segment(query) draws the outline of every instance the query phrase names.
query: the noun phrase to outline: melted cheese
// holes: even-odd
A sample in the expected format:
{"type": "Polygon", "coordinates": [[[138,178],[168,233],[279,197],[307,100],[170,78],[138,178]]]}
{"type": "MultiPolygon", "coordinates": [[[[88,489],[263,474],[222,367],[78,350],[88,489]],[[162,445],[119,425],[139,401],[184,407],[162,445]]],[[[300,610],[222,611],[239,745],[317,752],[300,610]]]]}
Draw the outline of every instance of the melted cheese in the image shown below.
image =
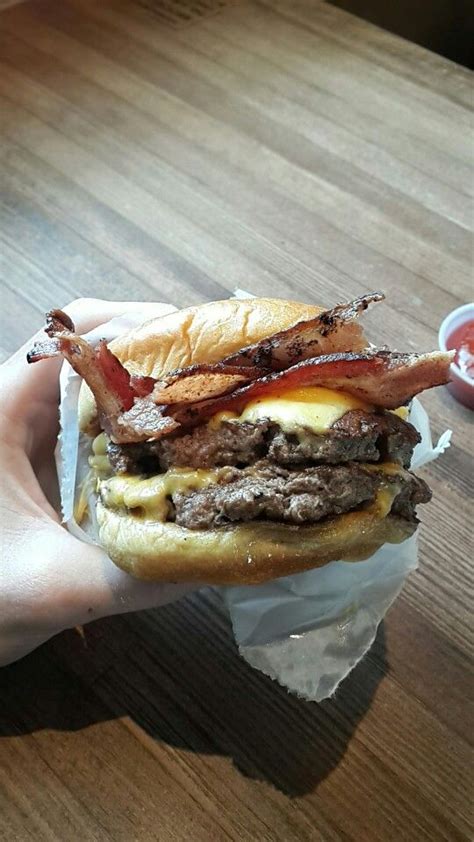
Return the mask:
{"type": "Polygon", "coordinates": [[[389,484],[383,485],[377,490],[375,499],[369,509],[376,517],[376,518],[381,520],[387,516],[390,513],[394,499],[398,494],[400,489],[398,483],[393,483],[389,484]]]}
{"type": "MultiPolygon", "coordinates": [[[[211,470],[178,468],[173,468],[163,474],[144,479],[143,477],[124,474],[100,481],[98,489],[103,503],[107,508],[132,510],[135,515],[163,522],[167,520],[169,513],[168,500],[173,493],[187,493],[200,490],[217,483],[226,472],[225,468],[211,470]]],[[[377,518],[382,519],[389,513],[394,499],[399,492],[399,485],[395,482],[386,483],[383,479],[374,501],[369,508],[377,518]]],[[[360,463],[364,468],[383,475],[394,477],[403,470],[396,463],[370,464],[360,463]]]]}
{"type": "Polygon", "coordinates": [[[322,387],[308,387],[299,389],[290,390],[250,402],[239,417],[234,418],[238,422],[250,421],[254,422],[264,418],[268,418],[278,424],[285,433],[298,433],[305,430],[317,434],[321,434],[325,432],[338,420],[351,410],[362,409],[370,411],[373,407],[367,403],[357,398],[342,392],[322,387]]]}
{"type": "Polygon", "coordinates": [[[173,468],[162,474],[145,479],[139,476],[125,475],[118,475],[100,483],[100,495],[105,505],[111,508],[125,508],[139,511],[147,517],[163,521],[166,520],[169,512],[168,499],[173,493],[186,493],[203,489],[218,482],[220,476],[225,469],[207,470],[199,469],[173,468]]]}
{"type": "Polygon", "coordinates": [[[106,434],[103,432],[96,436],[92,443],[92,454],[88,459],[89,466],[96,477],[103,478],[112,474],[112,467],[109,461],[107,453],[107,447],[109,440],[106,434]]]}
{"type": "MultiPolygon", "coordinates": [[[[82,523],[85,517],[88,513],[89,508],[88,499],[88,492],[87,481],[82,483],[80,490],[79,496],[75,504],[73,514],[74,518],[79,525],[82,523]]],[[[88,479],[86,476],[86,480],[88,479]]]]}
{"type": "Polygon", "coordinates": [[[400,475],[403,471],[402,467],[398,463],[394,462],[385,462],[381,463],[363,463],[363,466],[365,469],[374,473],[381,473],[393,477],[400,475]]]}
{"type": "Polygon", "coordinates": [[[222,411],[224,412],[217,413],[211,418],[207,425],[209,429],[214,430],[218,428],[223,422],[231,420],[238,420],[238,416],[237,413],[230,411],[222,411]]]}
{"type": "Polygon", "coordinates": [[[95,455],[106,455],[107,451],[108,439],[107,435],[103,432],[95,437],[92,443],[92,450],[95,455]]]}
{"type": "Polygon", "coordinates": [[[79,487],[79,493],[74,505],[74,518],[78,524],[82,523],[89,511],[89,498],[94,490],[97,490],[98,482],[103,478],[111,475],[112,469],[107,454],[107,447],[109,439],[103,431],[93,439],[92,446],[92,455],[88,457],[89,470],[79,487]]]}
{"type": "Polygon", "coordinates": [[[409,411],[410,413],[409,407],[403,406],[400,407],[396,409],[390,411],[402,419],[402,420],[407,421],[409,416],[409,411]]]}

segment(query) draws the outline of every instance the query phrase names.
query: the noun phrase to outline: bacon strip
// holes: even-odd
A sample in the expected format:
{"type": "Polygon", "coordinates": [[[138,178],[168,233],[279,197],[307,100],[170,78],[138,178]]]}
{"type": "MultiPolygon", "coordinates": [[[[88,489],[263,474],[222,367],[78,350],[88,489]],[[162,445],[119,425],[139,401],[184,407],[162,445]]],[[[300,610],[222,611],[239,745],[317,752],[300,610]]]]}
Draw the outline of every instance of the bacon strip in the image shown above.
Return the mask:
{"type": "Polygon", "coordinates": [[[47,356],[62,355],[70,363],[73,368],[87,383],[96,398],[99,412],[104,418],[113,418],[133,404],[133,400],[124,402],[123,398],[110,383],[106,374],[100,364],[93,348],[86,340],[76,334],[63,332],[53,340],[37,343],[27,356],[28,362],[34,362],[47,356]]]}
{"type": "Polygon", "coordinates": [[[361,328],[354,320],[371,305],[384,300],[385,296],[380,292],[372,292],[347,303],[322,312],[312,319],[300,322],[257,343],[246,347],[222,360],[225,365],[249,366],[253,365],[269,370],[280,370],[317,355],[332,354],[345,351],[360,352],[368,346],[361,328]]]}
{"type": "Polygon", "coordinates": [[[181,425],[177,420],[165,414],[165,407],[156,405],[149,396],[136,400],[134,405],[131,409],[117,417],[110,434],[115,443],[125,443],[145,441],[151,439],[159,439],[169,435],[179,429],[181,425]]]}
{"type": "MultiPolygon", "coordinates": [[[[47,324],[45,330],[51,338],[35,344],[27,356],[27,362],[32,363],[44,358],[62,355],[79,375],[84,379],[94,395],[102,426],[113,436],[117,432],[123,442],[127,431],[118,425],[118,419],[125,412],[133,407],[134,400],[139,396],[148,394],[156,382],[151,378],[132,378],[129,373],[106,345],[105,341],[101,341],[95,349],[82,337],[75,333],[74,324],[68,316],[60,310],[51,310],[46,317],[47,324]]],[[[168,420],[165,425],[171,426],[168,420]]]]}
{"type": "Polygon", "coordinates": [[[380,350],[363,354],[345,353],[326,355],[303,361],[285,370],[259,379],[227,396],[189,406],[167,407],[165,412],[185,426],[201,423],[221,411],[240,411],[251,400],[285,392],[290,389],[318,386],[344,391],[379,407],[393,409],[405,404],[421,391],[449,381],[449,369],[454,353],[435,352],[423,355],[398,353],[380,350]]]}
{"type": "Polygon", "coordinates": [[[174,372],[161,381],[157,382],[154,388],[152,398],[158,404],[193,403],[202,400],[224,395],[245,384],[262,376],[268,372],[263,369],[252,366],[232,366],[218,363],[213,365],[197,364],[174,372]]]}
{"type": "Polygon", "coordinates": [[[314,355],[343,350],[360,350],[366,345],[360,326],[353,323],[354,319],[371,304],[383,299],[383,294],[375,292],[321,313],[313,319],[301,322],[237,353],[214,365],[196,365],[174,372],[157,382],[152,378],[131,376],[103,341],[94,353],[103,376],[101,381],[98,371],[92,371],[92,358],[82,339],[76,336],[72,320],[59,309],[48,312],[46,331],[52,339],[36,345],[28,357],[31,362],[45,357],[62,353],[89,385],[94,393],[100,414],[108,416],[110,425],[113,404],[115,417],[119,411],[127,411],[132,408],[135,399],[152,393],[155,403],[161,405],[184,403],[192,404],[226,395],[274,370],[279,370],[314,355]]]}
{"type": "Polygon", "coordinates": [[[109,387],[112,388],[121,403],[122,410],[127,410],[132,407],[136,394],[131,386],[129,373],[110,350],[108,348],[105,341],[101,339],[95,351],[95,358],[100,369],[109,387]]]}
{"type": "Polygon", "coordinates": [[[61,354],[58,339],[46,339],[41,341],[36,342],[31,350],[27,354],[27,363],[33,363],[48,358],[57,356],[61,354]]]}
{"type": "Polygon", "coordinates": [[[46,317],[46,331],[51,338],[35,344],[27,356],[27,362],[32,363],[47,357],[62,355],[85,381],[94,395],[101,425],[114,441],[123,443],[146,440],[150,434],[158,436],[169,434],[180,425],[172,419],[164,416],[163,408],[158,406],[148,397],[155,386],[156,380],[149,377],[132,376],[102,340],[95,349],[82,337],[75,333],[75,327],[71,319],[60,310],[51,310],[46,317]]]}
{"type": "Polygon", "coordinates": [[[371,305],[383,299],[383,293],[374,292],[350,302],[322,312],[315,318],[301,322],[243,349],[214,365],[195,365],[173,372],[155,386],[153,397],[157,404],[193,403],[218,397],[226,394],[275,370],[280,370],[298,362],[316,355],[346,351],[361,351],[367,344],[359,325],[354,324],[354,319],[371,305]]]}
{"type": "Polygon", "coordinates": [[[50,336],[56,336],[63,333],[75,333],[75,327],[73,322],[69,316],[60,309],[53,309],[46,314],[46,323],[45,332],[50,336]]]}

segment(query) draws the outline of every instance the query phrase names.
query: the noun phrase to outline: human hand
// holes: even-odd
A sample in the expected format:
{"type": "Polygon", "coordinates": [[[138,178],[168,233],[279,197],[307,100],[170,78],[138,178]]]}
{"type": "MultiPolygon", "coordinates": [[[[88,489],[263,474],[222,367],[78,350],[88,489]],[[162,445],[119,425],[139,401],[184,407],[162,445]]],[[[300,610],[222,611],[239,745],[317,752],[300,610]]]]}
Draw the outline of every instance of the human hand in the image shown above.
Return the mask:
{"type": "MultiPolygon", "coordinates": [[[[105,616],[158,606],[177,599],[194,587],[185,585],[140,582],[117,568],[100,547],[82,542],[65,530],[56,511],[58,504],[57,482],[54,465],[54,448],[57,440],[60,360],[49,359],[31,367],[26,363],[26,354],[36,339],[44,339],[41,331],[0,367],[0,511],[1,549],[0,584],[0,665],[4,665],[23,656],[60,631],[105,616]]],[[[131,304],[80,298],[64,309],[71,317],[81,334],[126,311],[131,304]]]]}

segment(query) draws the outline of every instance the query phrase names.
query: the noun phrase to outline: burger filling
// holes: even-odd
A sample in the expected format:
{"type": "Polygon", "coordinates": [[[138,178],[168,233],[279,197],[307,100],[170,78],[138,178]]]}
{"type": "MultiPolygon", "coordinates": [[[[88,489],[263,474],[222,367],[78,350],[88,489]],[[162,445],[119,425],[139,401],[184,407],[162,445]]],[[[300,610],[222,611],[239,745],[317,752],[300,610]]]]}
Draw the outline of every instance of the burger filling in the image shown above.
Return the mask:
{"type": "Polygon", "coordinates": [[[430,491],[425,483],[406,470],[420,436],[411,424],[394,412],[374,409],[361,401],[332,390],[312,388],[250,403],[240,415],[225,413],[183,435],[170,436],[160,440],[130,444],[116,444],[101,437],[95,446],[94,467],[116,474],[99,482],[101,500],[107,507],[129,511],[137,517],[170,521],[192,530],[215,528],[231,523],[261,520],[302,525],[373,505],[382,489],[388,490],[392,513],[415,522],[415,505],[430,500],[430,491]]]}
{"type": "Polygon", "coordinates": [[[369,412],[362,410],[353,410],[346,413],[325,433],[316,433],[307,428],[287,432],[268,417],[253,422],[222,419],[219,424],[204,425],[185,435],[166,438],[156,441],[125,445],[108,443],[108,455],[113,469],[118,473],[151,474],[176,466],[199,468],[230,466],[246,467],[264,458],[278,465],[297,466],[314,463],[335,464],[351,461],[366,462],[395,461],[408,468],[414,447],[420,438],[414,427],[391,412],[369,412]]]}

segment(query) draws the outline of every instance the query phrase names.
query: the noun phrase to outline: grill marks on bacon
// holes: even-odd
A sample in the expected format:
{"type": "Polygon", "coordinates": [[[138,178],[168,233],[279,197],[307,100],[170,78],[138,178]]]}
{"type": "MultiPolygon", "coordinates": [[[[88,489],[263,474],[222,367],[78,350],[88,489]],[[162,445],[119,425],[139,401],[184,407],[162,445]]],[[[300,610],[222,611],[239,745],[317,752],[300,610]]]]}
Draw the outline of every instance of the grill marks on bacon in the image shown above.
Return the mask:
{"type": "Polygon", "coordinates": [[[224,395],[264,375],[267,370],[253,366],[233,366],[222,363],[209,365],[201,364],[179,370],[169,375],[163,380],[156,383],[152,395],[153,400],[158,404],[167,405],[185,402],[191,403],[224,395]]]}
{"type": "Polygon", "coordinates": [[[361,327],[353,321],[372,304],[384,299],[383,293],[373,292],[352,301],[322,312],[312,319],[300,322],[257,343],[244,348],[214,365],[194,365],[171,373],[155,385],[153,396],[155,403],[162,405],[185,403],[193,404],[200,401],[213,399],[231,392],[273,371],[284,369],[301,361],[319,355],[350,350],[359,352],[367,346],[361,327]]]}
{"type": "Polygon", "coordinates": [[[367,345],[362,329],[354,320],[372,305],[382,301],[386,297],[380,292],[371,292],[352,301],[322,312],[317,316],[309,320],[303,321],[243,349],[223,360],[224,365],[255,366],[272,371],[278,371],[315,356],[331,354],[350,350],[354,352],[363,351],[367,345]]]}
{"type": "Polygon", "coordinates": [[[428,388],[445,383],[449,380],[449,368],[453,358],[453,352],[446,353],[436,352],[422,355],[397,353],[383,350],[363,354],[345,353],[323,356],[304,361],[284,371],[265,376],[225,396],[190,404],[154,405],[150,397],[136,401],[134,407],[119,419],[119,424],[126,438],[121,438],[119,430],[113,438],[118,442],[158,439],[182,429],[188,429],[205,422],[215,414],[224,411],[239,412],[252,400],[281,393],[290,389],[318,386],[341,390],[360,398],[378,407],[393,409],[406,403],[415,395],[428,388]]]}

